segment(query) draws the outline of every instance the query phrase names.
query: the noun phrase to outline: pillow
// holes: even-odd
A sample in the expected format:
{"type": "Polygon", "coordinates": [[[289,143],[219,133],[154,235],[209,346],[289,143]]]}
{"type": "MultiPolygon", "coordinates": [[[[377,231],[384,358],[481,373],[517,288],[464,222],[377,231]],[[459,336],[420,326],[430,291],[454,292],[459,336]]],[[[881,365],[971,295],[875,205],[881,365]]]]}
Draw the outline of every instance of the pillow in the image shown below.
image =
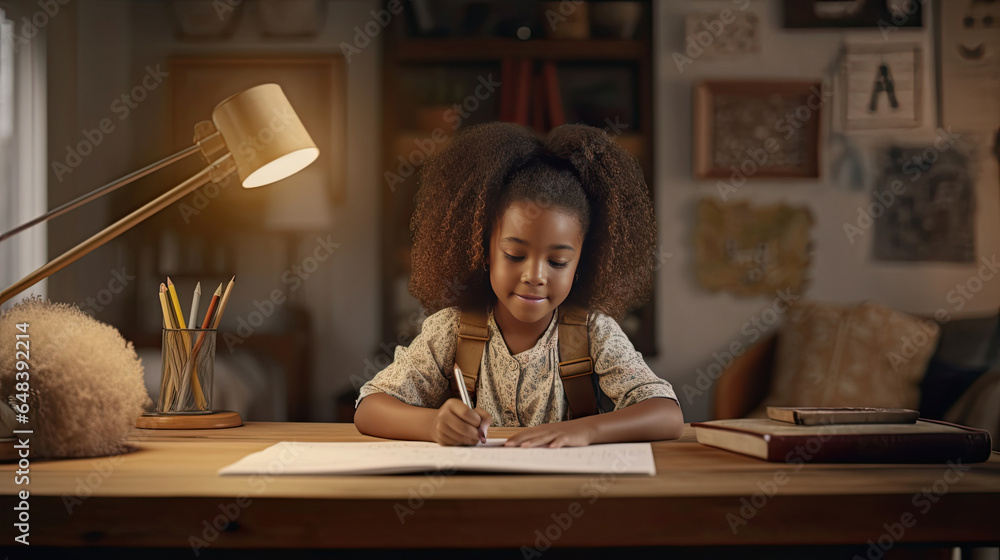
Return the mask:
{"type": "Polygon", "coordinates": [[[923,418],[942,419],[945,413],[974,382],[985,372],[997,368],[997,344],[999,316],[994,314],[989,316],[949,320],[942,324],[937,349],[930,361],[921,384],[920,412],[923,418]]]}
{"type": "Polygon", "coordinates": [[[860,406],[916,409],[920,401],[920,386],[928,361],[936,348],[940,327],[934,321],[925,321],[868,301],[853,308],[814,302],[801,302],[790,309],[778,337],[773,375],[769,394],[752,416],[766,416],[766,406],[860,406]]]}

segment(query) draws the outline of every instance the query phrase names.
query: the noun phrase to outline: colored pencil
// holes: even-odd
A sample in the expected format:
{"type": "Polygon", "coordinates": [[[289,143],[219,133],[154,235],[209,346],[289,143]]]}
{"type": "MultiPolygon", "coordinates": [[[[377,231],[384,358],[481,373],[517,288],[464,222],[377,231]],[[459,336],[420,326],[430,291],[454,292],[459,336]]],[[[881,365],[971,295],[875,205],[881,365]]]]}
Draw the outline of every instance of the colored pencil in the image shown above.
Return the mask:
{"type": "Polygon", "coordinates": [[[235,276],[233,276],[226,288],[218,307],[213,324],[213,328],[218,329],[224,311],[228,302],[235,280],[235,276]]]}
{"type": "MultiPolygon", "coordinates": [[[[160,410],[168,410],[168,404],[172,401],[176,388],[175,378],[167,373],[171,370],[167,370],[161,376],[161,383],[159,399],[159,406],[160,410]]],[[[159,298],[164,321],[164,326],[169,329],[175,329],[172,314],[167,299],[168,288],[162,282],[160,285],[159,298]]],[[[178,363],[178,350],[175,345],[161,350],[167,353],[168,359],[178,363]]],[[[173,342],[173,336],[168,339],[173,342]]]]}
{"type": "MultiPolygon", "coordinates": [[[[196,404],[200,410],[206,410],[208,405],[203,394],[195,370],[194,372],[196,358],[204,342],[206,332],[200,332],[194,346],[188,365],[187,369],[190,370],[191,379],[195,394],[196,404]]],[[[222,291],[222,284],[220,283],[211,300],[203,322],[201,328],[208,329],[215,309],[218,307],[222,291]]],[[[187,371],[185,376],[187,378],[187,371]]]]}
{"type": "Polygon", "coordinates": [[[167,276],[167,286],[172,306],[176,316],[178,328],[183,329],[187,328],[181,308],[175,287],[170,278],[167,276]]]}
{"type": "Polygon", "coordinates": [[[190,325],[194,325],[197,314],[200,301],[201,289],[200,282],[198,282],[194,290],[190,309],[187,323],[190,325]]]}

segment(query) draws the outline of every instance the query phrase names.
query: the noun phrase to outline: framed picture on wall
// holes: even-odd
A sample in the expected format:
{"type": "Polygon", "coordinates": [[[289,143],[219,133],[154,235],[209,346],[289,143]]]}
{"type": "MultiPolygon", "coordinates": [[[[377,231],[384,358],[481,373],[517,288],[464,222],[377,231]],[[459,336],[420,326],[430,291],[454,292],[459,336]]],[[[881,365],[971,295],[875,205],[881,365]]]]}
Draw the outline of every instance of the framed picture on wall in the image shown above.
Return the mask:
{"type": "Polygon", "coordinates": [[[845,130],[864,130],[920,127],[922,108],[921,50],[917,46],[897,45],[849,45],[845,49],[838,79],[838,91],[841,102],[839,124],[845,130]]]}
{"type": "Polygon", "coordinates": [[[819,135],[822,112],[830,94],[820,81],[705,81],[695,85],[693,95],[693,173],[698,179],[721,178],[737,178],[786,177],[819,177],[819,135]]]}
{"type": "Polygon", "coordinates": [[[1000,124],[1000,63],[1000,2],[987,2],[972,0],[954,0],[934,3],[935,12],[938,112],[940,126],[978,132],[995,131],[1000,124]]]}
{"type": "Polygon", "coordinates": [[[793,294],[802,294],[808,286],[812,247],[810,239],[815,219],[807,207],[795,207],[782,203],[755,207],[745,201],[723,202],[714,197],[707,197],[698,201],[694,234],[695,276],[702,287],[711,291],[727,291],[741,297],[773,296],[776,291],[787,290],[793,294]]]}
{"type": "Polygon", "coordinates": [[[881,29],[904,27],[910,28],[922,26],[922,6],[926,0],[784,0],[783,11],[785,28],[848,28],[877,27],[881,29]]]}

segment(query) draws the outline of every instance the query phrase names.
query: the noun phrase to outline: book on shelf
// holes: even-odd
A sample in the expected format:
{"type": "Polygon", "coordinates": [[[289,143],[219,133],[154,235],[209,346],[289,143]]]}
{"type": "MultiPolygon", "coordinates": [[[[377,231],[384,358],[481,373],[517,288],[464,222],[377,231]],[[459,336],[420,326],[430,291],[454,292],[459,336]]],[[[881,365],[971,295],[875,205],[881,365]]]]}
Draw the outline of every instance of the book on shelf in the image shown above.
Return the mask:
{"type": "Polygon", "coordinates": [[[547,61],[543,65],[542,69],[543,87],[546,103],[549,126],[551,129],[566,123],[565,118],[559,85],[557,68],[555,62],[551,61],[547,61]]]}
{"type": "Polygon", "coordinates": [[[920,413],[916,410],[897,408],[854,407],[773,407],[769,406],[766,410],[769,419],[801,425],[842,424],[870,424],[915,423],[920,413]]]}
{"type": "Polygon", "coordinates": [[[976,463],[988,460],[991,453],[991,439],[988,431],[938,421],[921,419],[911,424],[832,424],[809,426],[798,425],[767,419],[732,419],[693,423],[697,441],[702,444],[775,462],[842,463],[942,463],[951,462],[976,463]]]}

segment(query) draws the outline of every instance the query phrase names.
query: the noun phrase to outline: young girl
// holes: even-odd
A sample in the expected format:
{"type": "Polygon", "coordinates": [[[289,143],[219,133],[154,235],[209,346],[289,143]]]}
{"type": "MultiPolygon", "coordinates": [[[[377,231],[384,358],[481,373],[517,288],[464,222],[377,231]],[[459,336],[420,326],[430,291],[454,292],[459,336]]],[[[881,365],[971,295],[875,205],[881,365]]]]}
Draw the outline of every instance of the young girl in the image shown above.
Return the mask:
{"type": "Polygon", "coordinates": [[[490,123],[470,128],[424,165],[411,228],[414,236],[410,290],[430,315],[409,347],[397,347],[393,363],[361,388],[354,420],[360,433],[387,438],[435,441],[443,445],[471,445],[484,441],[488,425],[528,427],[507,440],[507,446],[580,446],[596,443],[673,439],[681,435],[684,421],[672,386],[652,373],[613,318],[646,300],[651,289],[656,227],[642,172],[633,158],[599,129],[582,125],[564,125],[552,130],[544,144],[524,127],[506,123],[490,123]],[[616,404],[612,412],[568,419],[567,400],[559,374],[556,309],[565,302],[587,308],[590,352],[602,391],[616,404]],[[476,409],[470,409],[450,391],[462,305],[488,308],[488,337],[476,387],[476,409]]]}

